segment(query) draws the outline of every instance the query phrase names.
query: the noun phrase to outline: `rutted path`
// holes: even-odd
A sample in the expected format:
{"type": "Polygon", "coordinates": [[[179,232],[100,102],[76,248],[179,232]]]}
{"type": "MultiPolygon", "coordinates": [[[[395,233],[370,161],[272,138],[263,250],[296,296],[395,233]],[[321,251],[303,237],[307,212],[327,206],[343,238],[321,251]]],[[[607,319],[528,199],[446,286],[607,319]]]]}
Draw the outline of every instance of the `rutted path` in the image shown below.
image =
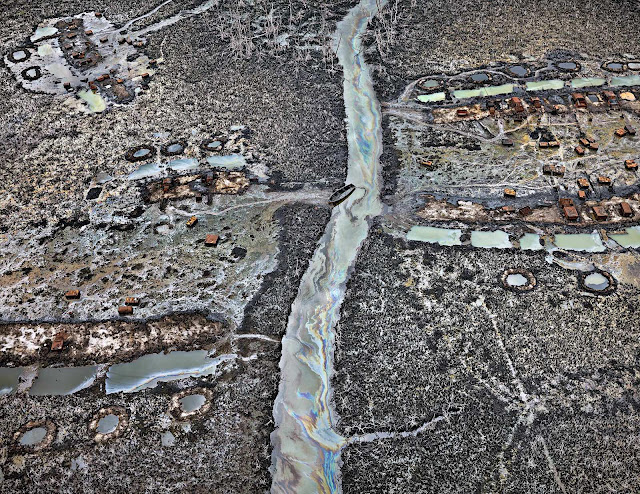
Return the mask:
{"type": "Polygon", "coordinates": [[[272,493],[340,492],[339,457],[346,440],[334,431],[335,413],[331,408],[332,397],[330,381],[333,370],[334,330],[346,288],[346,282],[362,243],[368,234],[370,220],[382,212],[382,205],[379,199],[381,169],[379,159],[382,149],[381,114],[370,75],[362,54],[360,37],[365,31],[370,20],[386,2],[373,0],[362,0],[337,26],[333,47],[344,70],[344,94],[347,122],[349,155],[347,181],[359,189],[334,210],[331,218],[303,277],[289,317],[287,331],[282,343],[281,381],[274,407],[275,430],[272,434],[272,493]]]}

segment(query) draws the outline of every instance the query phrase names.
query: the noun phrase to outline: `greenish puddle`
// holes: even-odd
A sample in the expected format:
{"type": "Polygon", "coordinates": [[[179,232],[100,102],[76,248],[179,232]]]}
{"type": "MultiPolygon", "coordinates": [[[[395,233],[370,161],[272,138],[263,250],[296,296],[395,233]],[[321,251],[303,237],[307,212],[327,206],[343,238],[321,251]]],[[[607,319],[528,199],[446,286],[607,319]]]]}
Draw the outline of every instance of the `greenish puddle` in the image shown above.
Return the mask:
{"type": "Polygon", "coordinates": [[[628,248],[640,248],[640,226],[636,226],[632,227],[626,228],[626,234],[612,234],[608,236],[623,247],[628,248]]]}
{"type": "Polygon", "coordinates": [[[436,102],[445,100],[446,96],[444,92],[438,92],[430,94],[420,95],[416,98],[421,102],[427,103],[430,102],[436,102]]]}
{"type": "Polygon", "coordinates": [[[435,80],[425,80],[427,81],[423,81],[418,85],[421,87],[427,89],[429,89],[437,87],[439,84],[439,82],[435,80]]]}
{"type": "Polygon", "coordinates": [[[175,171],[182,171],[195,169],[199,168],[199,161],[194,158],[188,158],[184,159],[180,159],[169,161],[166,166],[166,167],[171,169],[175,171]]]}
{"type": "Polygon", "coordinates": [[[164,170],[163,166],[159,163],[149,163],[139,167],[139,168],[131,173],[128,177],[129,180],[137,180],[150,177],[156,176],[161,174],[164,170]]]}
{"type": "Polygon", "coordinates": [[[46,368],[39,368],[37,377],[34,381],[28,393],[33,396],[50,395],[67,395],[77,392],[90,386],[95,382],[98,366],[82,366],[78,367],[46,368]]]}
{"type": "Polygon", "coordinates": [[[566,250],[592,252],[602,252],[606,250],[603,244],[600,235],[596,232],[589,234],[559,234],[554,236],[554,244],[559,248],[566,250]]]}
{"type": "Polygon", "coordinates": [[[549,80],[526,82],[526,91],[555,90],[564,88],[565,82],[561,80],[556,79],[554,80],[549,80]]]}
{"type": "Polygon", "coordinates": [[[87,103],[89,110],[94,113],[100,113],[106,109],[106,104],[104,100],[101,95],[90,90],[82,90],[77,93],[80,98],[87,103]]]}
{"type": "Polygon", "coordinates": [[[19,441],[19,444],[23,446],[33,446],[41,442],[46,436],[47,432],[46,428],[42,427],[35,427],[24,432],[19,441]]]}
{"type": "Polygon", "coordinates": [[[606,83],[606,79],[602,78],[576,78],[571,81],[571,85],[573,88],[594,87],[601,86],[606,83]]]}
{"type": "Polygon", "coordinates": [[[511,93],[514,89],[514,84],[503,84],[505,85],[493,86],[469,90],[459,90],[453,91],[453,96],[458,99],[461,99],[479,97],[492,96],[511,93]]]}
{"type": "Polygon", "coordinates": [[[407,240],[421,241],[431,243],[436,243],[442,246],[446,246],[461,245],[460,237],[461,235],[461,230],[457,229],[449,229],[424,226],[413,226],[407,234],[407,240]]]}
{"type": "Polygon", "coordinates": [[[526,233],[520,240],[520,250],[541,250],[544,248],[540,243],[540,235],[531,233],[526,233]]]}
{"type": "Polygon", "coordinates": [[[613,86],[635,86],[640,85],[640,75],[629,75],[631,76],[626,76],[612,77],[610,85],[613,86]]]}
{"type": "Polygon", "coordinates": [[[600,273],[596,272],[586,276],[584,280],[584,285],[589,288],[593,290],[604,290],[609,287],[610,284],[608,279],[600,273]]]}
{"type": "Polygon", "coordinates": [[[512,248],[513,246],[509,239],[509,235],[503,231],[498,230],[496,231],[472,231],[471,236],[471,246],[478,248],[496,248],[503,249],[512,248]]]}

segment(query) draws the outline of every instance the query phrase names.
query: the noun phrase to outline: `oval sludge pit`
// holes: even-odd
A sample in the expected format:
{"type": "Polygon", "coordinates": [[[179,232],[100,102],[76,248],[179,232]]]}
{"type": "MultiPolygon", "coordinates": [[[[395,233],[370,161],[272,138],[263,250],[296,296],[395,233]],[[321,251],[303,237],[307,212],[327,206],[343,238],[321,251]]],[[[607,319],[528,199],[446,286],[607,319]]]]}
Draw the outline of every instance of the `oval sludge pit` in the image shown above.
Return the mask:
{"type": "Polygon", "coordinates": [[[556,64],[557,68],[563,71],[572,72],[578,71],[580,69],[580,65],[576,62],[572,61],[563,61],[556,64]]]}
{"type": "Polygon", "coordinates": [[[46,428],[42,427],[35,427],[24,432],[20,438],[19,444],[23,446],[33,446],[41,442],[46,437],[47,433],[46,428]]]}
{"type": "Polygon", "coordinates": [[[174,417],[181,420],[196,416],[202,416],[210,409],[213,397],[213,393],[210,389],[202,388],[191,388],[173,395],[169,409],[169,413],[174,417]]]}
{"type": "Polygon", "coordinates": [[[490,78],[489,74],[485,73],[475,73],[470,76],[471,80],[476,83],[486,82],[490,80],[490,78]]]}
{"type": "Polygon", "coordinates": [[[192,394],[184,397],[179,400],[182,410],[187,413],[197,411],[203,406],[206,401],[206,397],[201,394],[192,394]]]}
{"type": "Polygon", "coordinates": [[[214,152],[221,151],[226,141],[226,139],[222,137],[216,137],[216,138],[204,140],[201,144],[201,149],[208,152],[214,152]]]}
{"type": "Polygon", "coordinates": [[[25,69],[21,72],[22,77],[26,80],[32,81],[40,78],[42,74],[41,71],[40,67],[36,66],[32,66],[25,69]]]}
{"type": "Polygon", "coordinates": [[[94,440],[99,443],[105,442],[118,437],[127,429],[129,421],[128,413],[123,407],[107,407],[99,410],[94,416],[89,425],[89,433],[94,434],[94,440]]]}
{"type": "Polygon", "coordinates": [[[532,272],[519,268],[512,268],[504,271],[500,277],[500,282],[504,288],[516,292],[526,292],[534,289],[536,285],[536,279],[532,272]]]}
{"type": "Polygon", "coordinates": [[[602,67],[604,69],[611,72],[623,72],[625,69],[625,65],[623,62],[611,61],[603,64],[602,67]]]}
{"type": "Polygon", "coordinates": [[[161,153],[166,156],[172,156],[182,154],[186,148],[187,145],[185,141],[173,141],[161,147],[161,153]]]}
{"type": "Polygon", "coordinates": [[[26,48],[19,48],[14,51],[8,55],[9,60],[15,63],[20,63],[25,61],[29,59],[31,55],[31,51],[26,48]]]}
{"type": "Polygon", "coordinates": [[[124,158],[131,162],[142,161],[148,159],[154,156],[156,152],[155,148],[149,145],[142,145],[134,147],[128,150],[124,158]]]}
{"type": "Polygon", "coordinates": [[[14,435],[14,440],[18,448],[26,450],[35,451],[40,450],[50,445],[54,438],[56,427],[50,420],[40,420],[38,421],[31,421],[21,427],[14,435]]]}
{"type": "Polygon", "coordinates": [[[581,272],[579,276],[579,283],[581,288],[592,293],[603,295],[607,295],[613,292],[617,287],[617,282],[609,272],[596,270],[598,271],[586,272],[581,272]]]}
{"type": "Polygon", "coordinates": [[[513,65],[508,68],[509,73],[517,77],[526,77],[529,73],[529,69],[526,67],[522,65],[513,65]]]}
{"type": "Polygon", "coordinates": [[[113,414],[109,414],[99,419],[96,429],[96,431],[102,434],[109,434],[115,431],[119,423],[119,419],[117,415],[113,414]]]}

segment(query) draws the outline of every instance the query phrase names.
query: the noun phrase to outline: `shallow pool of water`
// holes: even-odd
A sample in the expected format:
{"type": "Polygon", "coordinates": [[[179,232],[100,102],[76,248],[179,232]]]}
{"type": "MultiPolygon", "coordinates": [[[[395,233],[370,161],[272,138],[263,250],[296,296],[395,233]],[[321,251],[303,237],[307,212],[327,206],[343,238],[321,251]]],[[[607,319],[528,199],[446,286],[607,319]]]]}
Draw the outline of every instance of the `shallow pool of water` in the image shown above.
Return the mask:
{"type": "Polygon", "coordinates": [[[628,68],[631,70],[640,70],[640,63],[632,62],[630,63],[628,63],[628,68]]]}
{"type": "Polygon", "coordinates": [[[589,288],[593,290],[604,290],[609,287],[610,283],[608,279],[600,273],[596,272],[588,275],[584,278],[584,285],[589,288]]]}
{"type": "Polygon", "coordinates": [[[538,234],[530,233],[526,233],[520,240],[520,250],[541,250],[544,248],[540,242],[540,237],[538,234]]]}
{"type": "Polygon", "coordinates": [[[640,75],[630,75],[628,76],[612,77],[610,86],[635,86],[640,85],[640,75]]]}
{"type": "Polygon", "coordinates": [[[475,82],[484,82],[489,80],[489,78],[488,74],[484,73],[477,73],[471,75],[471,79],[475,82]]]}
{"type": "Polygon", "coordinates": [[[179,400],[182,410],[187,413],[195,411],[199,409],[203,406],[206,401],[205,395],[200,394],[194,394],[185,396],[179,400]]]}
{"type": "Polygon", "coordinates": [[[507,70],[512,73],[519,77],[524,77],[527,75],[528,71],[526,67],[519,65],[514,65],[516,66],[512,66],[507,70]]]}
{"type": "Polygon", "coordinates": [[[99,419],[97,426],[96,431],[102,434],[109,434],[115,431],[119,423],[119,417],[114,414],[109,414],[99,419]]]}
{"type": "Polygon", "coordinates": [[[565,85],[565,82],[561,80],[556,79],[554,80],[532,81],[526,83],[526,90],[529,91],[552,90],[562,89],[565,85]]]}
{"type": "Polygon", "coordinates": [[[577,69],[577,64],[574,62],[561,62],[557,64],[558,68],[565,70],[572,71],[577,69]]]}
{"type": "Polygon", "coordinates": [[[184,159],[180,159],[169,161],[166,166],[171,169],[177,171],[183,171],[188,170],[195,169],[199,168],[199,161],[194,158],[186,158],[184,159]]]}
{"type": "Polygon", "coordinates": [[[176,143],[169,145],[167,148],[167,152],[172,153],[178,153],[183,151],[183,147],[182,145],[178,143],[176,143]]]}
{"type": "Polygon", "coordinates": [[[490,86],[476,89],[468,90],[459,90],[453,91],[453,96],[458,99],[463,99],[467,98],[480,97],[492,96],[504,94],[508,94],[513,92],[514,86],[513,84],[503,84],[505,85],[494,86],[490,86]]]}
{"type": "Polygon", "coordinates": [[[35,32],[30,38],[31,42],[36,42],[44,38],[55,35],[58,31],[58,29],[49,25],[48,27],[38,27],[35,32]]]}
{"type": "Polygon", "coordinates": [[[47,432],[46,428],[42,427],[35,427],[24,432],[19,441],[19,444],[23,446],[32,446],[36,445],[41,442],[46,436],[47,432]]]}
{"type": "Polygon", "coordinates": [[[443,246],[461,245],[460,237],[462,232],[458,229],[449,229],[425,226],[413,226],[407,234],[407,240],[411,240],[432,243],[436,243],[443,246]]]}
{"type": "Polygon", "coordinates": [[[89,110],[94,113],[100,113],[106,109],[106,103],[100,94],[96,92],[96,93],[90,90],[82,90],[77,93],[80,98],[87,103],[89,110]]]}
{"type": "Polygon", "coordinates": [[[503,231],[498,230],[496,231],[472,231],[471,236],[471,246],[478,248],[496,248],[503,249],[512,248],[513,246],[509,239],[509,235],[503,231]]]}
{"type": "Polygon", "coordinates": [[[623,70],[624,66],[624,64],[619,62],[611,62],[606,64],[605,63],[605,68],[612,71],[619,71],[623,70]]]}
{"type": "Polygon", "coordinates": [[[417,98],[419,101],[427,103],[428,102],[436,102],[445,100],[446,96],[444,92],[438,92],[430,94],[420,95],[417,98]]]}
{"type": "Polygon", "coordinates": [[[435,80],[427,80],[419,82],[419,86],[420,86],[426,89],[434,88],[439,86],[439,81],[435,80]]]}
{"type": "Polygon", "coordinates": [[[506,278],[506,283],[510,286],[516,286],[518,287],[527,285],[529,282],[527,278],[523,275],[519,273],[514,273],[516,274],[509,274],[506,278]]]}
{"type": "Polygon", "coordinates": [[[608,236],[621,246],[627,248],[640,248],[640,226],[636,226],[632,227],[626,228],[626,234],[611,234],[608,236]]]}
{"type": "Polygon", "coordinates": [[[27,57],[27,53],[23,50],[19,50],[14,52],[13,52],[12,56],[15,61],[18,62],[25,60],[27,57]]]}
{"type": "Polygon", "coordinates": [[[151,150],[147,148],[143,148],[134,152],[133,157],[136,158],[141,158],[146,156],[150,154],[151,152],[151,150]]]}
{"type": "Polygon", "coordinates": [[[38,369],[38,375],[28,393],[33,396],[50,395],[64,395],[71,394],[91,386],[95,381],[97,374],[98,366],[82,366],[78,367],[44,368],[38,369]]]}
{"type": "Polygon", "coordinates": [[[0,395],[9,394],[13,392],[18,387],[19,377],[23,370],[23,368],[0,368],[0,395]]]}
{"type": "Polygon", "coordinates": [[[554,244],[559,248],[566,250],[592,252],[602,252],[606,250],[602,242],[600,235],[596,232],[592,232],[591,234],[557,234],[554,238],[554,244]]]}
{"type": "Polygon", "coordinates": [[[221,362],[235,358],[235,355],[223,355],[213,358],[209,357],[208,351],[204,350],[194,351],[174,351],[166,354],[162,353],[145,355],[131,362],[111,366],[108,371],[105,386],[107,394],[118,392],[135,392],[143,389],[155,387],[159,382],[168,382],[188,378],[215,374],[217,367],[221,362]]]}
{"type": "Polygon", "coordinates": [[[137,180],[150,177],[156,176],[161,174],[165,171],[163,167],[160,163],[149,163],[141,166],[136,170],[129,174],[128,179],[131,180],[137,180]]]}
{"type": "Polygon", "coordinates": [[[247,166],[246,160],[243,155],[239,154],[230,154],[232,155],[220,156],[211,156],[207,157],[208,164],[214,167],[225,168],[223,169],[232,170],[241,169],[247,166]]]}
{"type": "Polygon", "coordinates": [[[576,78],[571,81],[571,85],[573,88],[594,87],[602,86],[606,83],[606,79],[602,78],[576,78]]]}

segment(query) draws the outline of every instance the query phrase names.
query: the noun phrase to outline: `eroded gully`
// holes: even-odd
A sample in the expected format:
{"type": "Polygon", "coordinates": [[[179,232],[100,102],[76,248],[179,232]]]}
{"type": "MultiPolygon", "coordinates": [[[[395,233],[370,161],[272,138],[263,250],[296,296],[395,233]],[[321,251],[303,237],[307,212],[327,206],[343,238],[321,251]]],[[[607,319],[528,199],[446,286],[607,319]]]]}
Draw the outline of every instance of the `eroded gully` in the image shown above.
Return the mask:
{"type": "Polygon", "coordinates": [[[333,371],[334,333],[346,287],[346,282],[362,243],[367,237],[371,220],[383,211],[379,196],[381,181],[380,157],[382,149],[381,116],[372,81],[362,53],[360,36],[364,33],[370,20],[386,2],[371,0],[362,0],[338,25],[334,38],[334,49],[343,68],[345,109],[347,117],[348,161],[347,181],[358,188],[346,201],[333,209],[331,218],[303,277],[289,316],[286,334],[282,341],[281,378],[273,413],[276,427],[272,434],[272,493],[340,493],[340,453],[347,440],[334,430],[336,417],[332,407],[331,376],[333,371]]]}

